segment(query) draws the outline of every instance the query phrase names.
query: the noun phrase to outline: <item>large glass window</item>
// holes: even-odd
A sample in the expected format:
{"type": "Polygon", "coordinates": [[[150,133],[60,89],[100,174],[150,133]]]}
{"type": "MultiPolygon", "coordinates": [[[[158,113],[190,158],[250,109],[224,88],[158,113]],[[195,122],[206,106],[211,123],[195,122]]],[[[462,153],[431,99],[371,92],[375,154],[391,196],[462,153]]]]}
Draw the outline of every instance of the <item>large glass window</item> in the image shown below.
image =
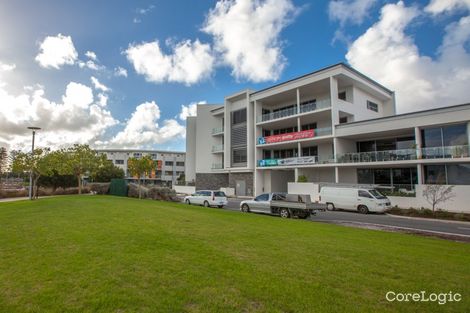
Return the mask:
{"type": "Polygon", "coordinates": [[[425,165],[424,167],[425,179],[425,184],[446,184],[446,170],[445,165],[425,165]]]}
{"type": "Polygon", "coordinates": [[[375,169],[374,172],[374,178],[375,184],[384,185],[391,185],[391,176],[390,169],[375,169]]]}
{"type": "Polygon", "coordinates": [[[423,147],[442,147],[443,143],[442,141],[442,137],[441,128],[426,128],[428,129],[423,129],[421,130],[422,140],[423,147]]]}
{"type": "Polygon", "coordinates": [[[357,170],[358,182],[360,184],[373,184],[374,182],[374,174],[372,169],[359,169],[357,170]]]}
{"type": "Polygon", "coordinates": [[[455,125],[450,125],[442,128],[443,142],[445,147],[446,146],[451,146],[468,145],[467,126],[466,124],[459,124],[455,125]]]}
{"type": "Polygon", "coordinates": [[[415,147],[415,137],[413,136],[409,136],[411,137],[407,137],[397,138],[396,144],[396,148],[397,150],[406,149],[413,149],[411,148],[415,147]]]}
{"type": "Polygon", "coordinates": [[[470,185],[470,164],[451,164],[447,165],[447,183],[451,185],[470,185]]]}
{"type": "Polygon", "coordinates": [[[393,180],[393,184],[406,185],[412,184],[412,181],[411,168],[396,168],[392,169],[393,180]]]}
{"type": "Polygon", "coordinates": [[[318,154],[318,148],[317,146],[314,146],[310,147],[306,147],[302,148],[302,156],[317,156],[318,154]]]}
{"type": "Polygon", "coordinates": [[[375,141],[364,141],[358,143],[358,152],[371,152],[376,151],[376,146],[375,141]]]}
{"type": "Polygon", "coordinates": [[[377,140],[376,143],[376,147],[377,151],[381,151],[394,150],[396,149],[396,139],[394,138],[392,139],[387,139],[377,140]]]}
{"type": "Polygon", "coordinates": [[[233,149],[233,163],[246,163],[247,161],[247,153],[246,149],[233,149]]]}

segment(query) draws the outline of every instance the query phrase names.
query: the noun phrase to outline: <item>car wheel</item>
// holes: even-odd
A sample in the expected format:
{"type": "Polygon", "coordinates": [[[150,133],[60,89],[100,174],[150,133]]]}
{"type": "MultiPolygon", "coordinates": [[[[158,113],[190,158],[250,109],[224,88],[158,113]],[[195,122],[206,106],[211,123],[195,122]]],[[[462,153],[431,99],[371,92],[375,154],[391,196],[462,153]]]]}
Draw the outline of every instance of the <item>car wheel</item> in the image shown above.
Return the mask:
{"type": "Polygon", "coordinates": [[[186,199],[185,202],[188,206],[189,205],[191,204],[189,199],[186,199]]]}
{"type": "Polygon", "coordinates": [[[218,205],[218,208],[223,208],[223,205],[218,205]]]}
{"type": "Polygon", "coordinates": [[[369,211],[367,206],[363,205],[359,205],[358,207],[358,211],[362,214],[367,214],[369,211]]]}
{"type": "Polygon", "coordinates": [[[280,214],[281,218],[289,218],[290,216],[289,210],[285,208],[283,208],[280,210],[280,214]]]}
{"type": "Polygon", "coordinates": [[[334,205],[332,204],[334,203],[327,203],[327,210],[330,211],[334,211],[335,209],[334,205]]]}
{"type": "Polygon", "coordinates": [[[251,210],[249,210],[249,206],[247,204],[243,204],[241,208],[241,211],[245,213],[247,213],[251,210]]]}
{"type": "Polygon", "coordinates": [[[204,207],[210,207],[210,206],[208,201],[204,201],[204,207]]]}

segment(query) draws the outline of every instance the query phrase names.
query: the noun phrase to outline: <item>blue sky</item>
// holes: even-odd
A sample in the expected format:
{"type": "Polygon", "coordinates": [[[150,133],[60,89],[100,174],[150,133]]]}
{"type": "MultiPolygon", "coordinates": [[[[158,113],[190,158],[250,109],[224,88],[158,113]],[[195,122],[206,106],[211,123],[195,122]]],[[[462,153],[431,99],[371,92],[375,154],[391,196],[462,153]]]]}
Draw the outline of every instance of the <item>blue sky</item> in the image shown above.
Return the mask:
{"type": "Polygon", "coordinates": [[[88,143],[96,147],[139,147],[184,150],[184,117],[193,114],[195,102],[221,103],[224,96],[245,88],[259,89],[338,62],[346,62],[397,92],[398,112],[404,112],[468,102],[470,97],[466,89],[470,82],[469,38],[470,34],[469,0],[396,1],[360,0],[314,1],[281,0],[174,1],[32,1],[19,0],[0,2],[0,144],[14,149],[28,145],[29,135],[24,129],[32,123],[44,127],[38,139],[40,144],[57,147],[75,142],[88,143]],[[127,76],[115,74],[118,68],[125,69],[127,76]]]}

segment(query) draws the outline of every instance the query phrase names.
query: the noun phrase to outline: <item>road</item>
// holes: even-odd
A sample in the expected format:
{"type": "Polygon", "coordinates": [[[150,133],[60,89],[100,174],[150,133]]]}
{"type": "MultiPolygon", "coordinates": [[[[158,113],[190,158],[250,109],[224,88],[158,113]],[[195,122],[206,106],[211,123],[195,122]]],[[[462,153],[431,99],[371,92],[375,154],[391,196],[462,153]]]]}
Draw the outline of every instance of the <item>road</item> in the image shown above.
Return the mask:
{"type": "MultiPolygon", "coordinates": [[[[310,217],[311,222],[317,222],[332,223],[367,228],[384,228],[390,230],[397,230],[421,233],[435,234],[438,235],[467,236],[470,240],[470,222],[461,222],[419,219],[399,217],[383,214],[369,214],[365,215],[354,212],[340,211],[327,211],[325,212],[318,212],[317,215],[310,217]]],[[[229,199],[229,203],[226,209],[233,210],[239,210],[239,205],[242,199],[229,199]]]]}

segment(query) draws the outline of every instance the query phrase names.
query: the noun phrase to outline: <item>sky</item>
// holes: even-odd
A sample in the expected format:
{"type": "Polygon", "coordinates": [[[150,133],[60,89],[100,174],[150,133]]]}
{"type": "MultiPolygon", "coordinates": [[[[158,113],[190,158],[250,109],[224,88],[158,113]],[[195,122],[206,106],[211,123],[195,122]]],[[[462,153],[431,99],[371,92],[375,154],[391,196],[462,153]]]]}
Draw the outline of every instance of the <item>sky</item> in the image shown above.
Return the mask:
{"type": "Polygon", "coordinates": [[[140,148],[185,151],[186,118],[195,114],[197,103],[222,104],[224,97],[247,88],[258,90],[336,63],[345,62],[396,92],[397,112],[402,113],[470,102],[470,0],[387,1],[365,0],[308,1],[304,0],[224,0],[216,1],[158,0],[154,1],[96,0],[67,1],[55,0],[5,0],[0,2],[0,145],[12,149],[26,150],[30,148],[31,135],[27,126],[41,126],[36,138],[37,145],[58,148],[77,143],[88,144],[95,148],[140,148]]]}

